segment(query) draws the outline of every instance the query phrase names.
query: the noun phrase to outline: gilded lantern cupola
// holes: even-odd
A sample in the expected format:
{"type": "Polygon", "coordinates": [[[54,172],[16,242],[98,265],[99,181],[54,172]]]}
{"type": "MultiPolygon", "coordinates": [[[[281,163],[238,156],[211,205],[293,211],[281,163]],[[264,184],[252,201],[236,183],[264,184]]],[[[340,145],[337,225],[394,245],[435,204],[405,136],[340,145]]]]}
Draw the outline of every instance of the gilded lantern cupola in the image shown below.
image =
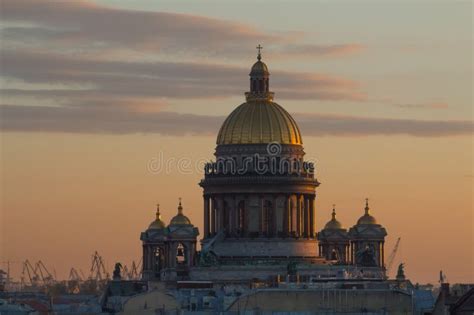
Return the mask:
{"type": "Polygon", "coordinates": [[[336,219],[336,214],[335,205],[333,205],[332,216],[331,220],[326,223],[325,228],[326,229],[343,229],[343,227],[341,223],[336,219]]]}
{"type": "Polygon", "coordinates": [[[359,219],[357,223],[359,225],[364,225],[377,224],[375,217],[370,214],[370,210],[368,202],[368,198],[366,198],[365,211],[364,215],[361,217],[359,219]]]}
{"type": "Polygon", "coordinates": [[[160,210],[160,206],[161,205],[157,204],[156,213],[156,217],[154,221],[149,224],[148,230],[161,230],[165,228],[166,226],[164,222],[162,221],[161,216],[160,210]]]}
{"type": "Polygon", "coordinates": [[[182,205],[181,198],[179,198],[178,211],[177,215],[173,217],[171,221],[170,220],[170,225],[191,225],[191,222],[188,217],[183,214],[183,209],[182,205]]]}

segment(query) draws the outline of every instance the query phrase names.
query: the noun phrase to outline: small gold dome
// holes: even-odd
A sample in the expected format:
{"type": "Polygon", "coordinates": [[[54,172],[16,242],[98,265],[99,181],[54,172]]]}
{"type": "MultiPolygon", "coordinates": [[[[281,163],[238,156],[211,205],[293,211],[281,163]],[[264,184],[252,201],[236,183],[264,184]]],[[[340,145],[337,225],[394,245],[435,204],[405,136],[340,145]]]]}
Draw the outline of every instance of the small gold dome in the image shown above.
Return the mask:
{"type": "Polygon", "coordinates": [[[156,217],[156,219],[149,225],[148,230],[160,230],[165,228],[166,227],[165,223],[161,220],[161,216],[159,207],[159,203],[157,206],[156,217]]]}
{"type": "Polygon", "coordinates": [[[324,229],[343,229],[343,227],[341,223],[336,219],[336,215],[335,206],[333,206],[332,217],[332,219],[326,223],[324,229]]]}
{"type": "Polygon", "coordinates": [[[377,224],[376,218],[372,216],[369,211],[368,200],[367,198],[366,200],[365,213],[362,217],[361,216],[357,222],[358,225],[366,225],[377,224]]]}
{"type": "Polygon", "coordinates": [[[298,145],[302,144],[302,139],[300,131],[296,123],[289,113],[282,107],[276,103],[266,100],[253,100],[242,104],[235,109],[227,118],[224,122],[218,134],[217,141],[217,145],[232,144],[261,144],[275,142],[282,144],[294,144],[298,145]]]}
{"type": "Polygon", "coordinates": [[[171,222],[170,220],[170,225],[191,225],[191,222],[188,217],[186,217],[183,213],[183,208],[181,202],[181,197],[180,199],[178,209],[178,214],[172,218],[171,222]]]}

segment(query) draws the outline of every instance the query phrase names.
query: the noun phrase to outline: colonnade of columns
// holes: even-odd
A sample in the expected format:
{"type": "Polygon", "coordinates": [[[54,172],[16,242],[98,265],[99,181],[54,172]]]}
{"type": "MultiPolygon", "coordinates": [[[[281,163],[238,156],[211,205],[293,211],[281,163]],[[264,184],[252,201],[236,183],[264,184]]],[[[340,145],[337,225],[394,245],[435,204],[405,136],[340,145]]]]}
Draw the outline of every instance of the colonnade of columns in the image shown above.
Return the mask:
{"type": "Polygon", "coordinates": [[[264,195],[247,195],[249,196],[215,194],[217,195],[204,195],[204,236],[208,237],[223,231],[229,236],[246,237],[250,236],[287,237],[304,237],[311,238],[315,236],[315,213],[314,202],[315,196],[310,194],[264,195]]]}

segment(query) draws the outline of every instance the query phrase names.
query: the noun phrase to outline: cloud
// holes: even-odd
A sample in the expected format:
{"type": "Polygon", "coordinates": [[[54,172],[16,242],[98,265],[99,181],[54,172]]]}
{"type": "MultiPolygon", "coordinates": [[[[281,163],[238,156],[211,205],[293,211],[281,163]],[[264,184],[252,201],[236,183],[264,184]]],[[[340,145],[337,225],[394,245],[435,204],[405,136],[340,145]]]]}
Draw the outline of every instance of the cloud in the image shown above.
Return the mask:
{"type": "Polygon", "coordinates": [[[131,49],[149,49],[155,51],[164,48],[178,50],[192,47],[197,50],[206,47],[210,50],[219,50],[223,45],[227,49],[239,46],[235,41],[242,43],[252,43],[252,47],[259,40],[271,40],[273,36],[263,33],[252,27],[239,23],[193,15],[120,9],[98,5],[89,1],[64,1],[46,0],[41,2],[34,0],[4,0],[2,4],[2,18],[7,22],[21,22],[40,26],[40,28],[26,26],[7,29],[7,34],[15,36],[20,33],[24,35],[43,33],[50,40],[65,44],[70,43],[79,43],[116,46],[127,46],[131,49]]]}
{"type": "Polygon", "coordinates": [[[442,102],[432,102],[428,103],[411,104],[405,103],[400,103],[392,104],[396,107],[402,108],[405,109],[448,109],[449,107],[450,106],[446,103],[442,102]]]}
{"type": "Polygon", "coordinates": [[[474,130],[474,122],[465,120],[428,120],[406,119],[373,118],[344,115],[320,114],[304,113],[306,114],[295,114],[294,117],[298,124],[303,134],[307,136],[357,136],[380,135],[406,135],[422,137],[435,137],[448,136],[471,135],[474,130]]]}
{"type": "Polygon", "coordinates": [[[325,45],[308,44],[286,45],[281,47],[277,47],[273,50],[270,50],[269,56],[278,58],[279,57],[308,57],[325,56],[329,57],[336,56],[343,56],[352,54],[357,53],[365,49],[365,45],[355,43],[353,44],[325,45]]]}
{"type": "Polygon", "coordinates": [[[248,56],[249,50],[259,43],[264,43],[269,52],[273,50],[273,55],[280,57],[300,57],[341,56],[360,51],[363,46],[357,43],[320,45],[312,43],[301,44],[305,38],[300,32],[284,31],[263,31],[256,27],[238,22],[195,15],[120,9],[96,4],[90,1],[22,0],[3,0],[1,6],[3,22],[2,37],[6,46],[31,45],[47,50],[59,50],[65,53],[92,51],[107,51],[113,54],[117,49],[144,52],[155,54],[160,53],[176,56],[224,56],[228,58],[248,56]]]}
{"type": "MultiPolygon", "coordinates": [[[[60,99],[70,105],[81,103],[84,98],[94,97],[103,99],[120,97],[132,99],[137,98],[174,98],[179,99],[229,97],[242,94],[247,88],[248,68],[217,64],[210,64],[187,62],[170,62],[108,61],[46,53],[5,50],[2,55],[1,62],[3,77],[22,81],[29,84],[28,88],[10,87],[1,89],[2,95],[11,97],[30,96],[34,97],[60,99]],[[66,89],[35,89],[34,84],[46,84],[71,84],[76,88],[66,89]],[[77,86],[88,86],[79,90],[77,86]]],[[[363,100],[365,96],[356,82],[331,75],[288,71],[272,71],[271,86],[279,99],[363,100]]]]}
{"type": "MultiPolygon", "coordinates": [[[[217,116],[186,114],[171,112],[138,112],[125,109],[119,110],[101,107],[57,107],[0,105],[2,130],[6,132],[49,132],[123,134],[142,133],[153,133],[165,135],[216,135],[220,126],[224,120],[225,116],[217,116]]],[[[404,135],[424,137],[433,137],[467,135],[473,134],[474,123],[470,121],[428,121],[408,119],[391,119],[319,114],[298,113],[294,115],[304,136],[359,136],[382,135],[404,135]]]]}

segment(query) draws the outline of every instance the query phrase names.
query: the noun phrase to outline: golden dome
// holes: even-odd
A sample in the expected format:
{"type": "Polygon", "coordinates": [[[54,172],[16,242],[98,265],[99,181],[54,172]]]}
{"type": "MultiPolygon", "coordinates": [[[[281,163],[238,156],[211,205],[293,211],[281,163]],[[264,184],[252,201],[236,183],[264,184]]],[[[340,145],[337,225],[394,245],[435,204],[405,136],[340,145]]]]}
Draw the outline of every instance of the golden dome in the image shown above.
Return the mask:
{"type": "Polygon", "coordinates": [[[269,73],[267,65],[261,61],[261,55],[260,51],[263,47],[257,46],[258,52],[257,61],[252,67],[250,74],[250,91],[245,93],[247,101],[236,108],[227,118],[224,122],[220,130],[216,141],[218,145],[235,144],[265,144],[276,142],[283,144],[294,144],[298,145],[302,144],[302,138],[298,127],[296,123],[289,113],[282,107],[273,101],[273,92],[269,92],[269,73]]]}
{"type": "Polygon", "coordinates": [[[217,139],[217,144],[258,144],[276,142],[283,144],[302,144],[302,136],[296,123],[289,113],[282,107],[276,103],[264,99],[249,101],[238,106],[227,118],[224,122],[219,132],[217,139]]]}
{"type": "Polygon", "coordinates": [[[332,218],[332,219],[326,223],[324,229],[343,229],[343,227],[341,223],[336,219],[336,213],[335,208],[333,205],[332,218]]]}
{"type": "Polygon", "coordinates": [[[181,199],[180,198],[178,209],[178,214],[172,218],[171,222],[170,220],[170,225],[191,225],[191,222],[188,217],[186,217],[183,213],[183,208],[181,203],[181,199]]]}
{"type": "Polygon", "coordinates": [[[376,218],[372,216],[369,211],[368,200],[367,198],[366,200],[365,213],[362,217],[361,216],[357,222],[358,225],[366,225],[377,224],[376,218]]]}
{"type": "Polygon", "coordinates": [[[161,220],[161,216],[159,207],[159,203],[157,206],[156,217],[156,219],[149,225],[148,230],[160,230],[165,228],[166,227],[165,223],[161,220]]]}

